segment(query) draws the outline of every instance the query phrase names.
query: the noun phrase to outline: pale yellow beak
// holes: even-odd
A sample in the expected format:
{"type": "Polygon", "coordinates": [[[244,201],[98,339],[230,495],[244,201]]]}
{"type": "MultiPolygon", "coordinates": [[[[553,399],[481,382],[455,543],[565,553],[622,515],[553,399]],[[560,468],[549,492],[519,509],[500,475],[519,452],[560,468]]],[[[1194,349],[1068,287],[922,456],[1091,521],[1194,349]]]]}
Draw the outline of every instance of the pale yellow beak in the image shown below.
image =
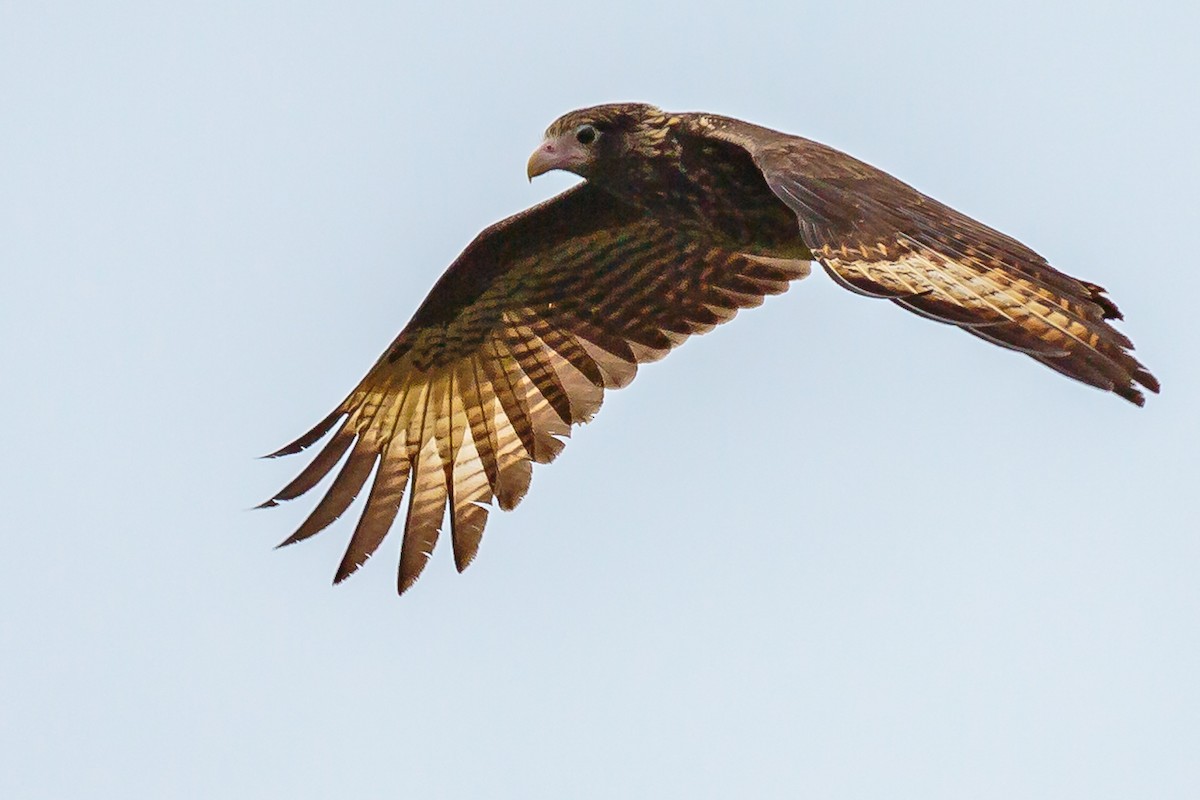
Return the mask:
{"type": "Polygon", "coordinates": [[[531,182],[534,177],[556,169],[561,169],[580,174],[588,159],[588,154],[573,136],[567,135],[545,140],[532,154],[527,164],[527,176],[531,182]]]}
{"type": "Polygon", "coordinates": [[[530,181],[534,178],[556,168],[556,155],[549,142],[543,142],[531,155],[527,164],[527,176],[530,181]]]}

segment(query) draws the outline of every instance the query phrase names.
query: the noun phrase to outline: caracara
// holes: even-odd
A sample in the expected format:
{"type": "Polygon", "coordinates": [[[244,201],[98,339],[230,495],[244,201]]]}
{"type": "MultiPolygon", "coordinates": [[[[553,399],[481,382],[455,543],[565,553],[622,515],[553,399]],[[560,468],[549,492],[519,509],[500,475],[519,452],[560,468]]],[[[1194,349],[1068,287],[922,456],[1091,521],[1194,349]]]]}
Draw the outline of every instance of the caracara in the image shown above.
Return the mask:
{"type": "Polygon", "coordinates": [[[1107,322],[1122,316],[1100,286],[1059,273],[1029,247],[924,195],[890,175],[825,145],[726,117],[700,113],[669,114],[645,104],[614,104],[573,111],[554,122],[528,163],[529,178],[560,168],[583,177],[583,183],[484,230],[448,268],[407,325],[349,396],[311,431],[273,455],[297,454],[333,430],[332,438],[301,473],[264,506],[295,498],[312,488],[346,457],[329,490],[285,545],[313,536],[341,516],[374,472],[365,507],[333,580],[346,579],[374,553],[392,525],[407,490],[409,498],[397,582],[402,593],[420,576],[448,513],[455,562],[460,572],[475,558],[492,501],[507,511],[517,505],[529,487],[532,464],[554,460],[574,424],[589,421],[601,405],[604,390],[629,384],[639,364],[661,358],[692,334],[703,333],[806,276],[814,259],[840,284],[1028,355],[1060,373],[1142,405],[1140,386],[1157,393],[1160,384],[1131,354],[1132,342],[1107,322]]]}

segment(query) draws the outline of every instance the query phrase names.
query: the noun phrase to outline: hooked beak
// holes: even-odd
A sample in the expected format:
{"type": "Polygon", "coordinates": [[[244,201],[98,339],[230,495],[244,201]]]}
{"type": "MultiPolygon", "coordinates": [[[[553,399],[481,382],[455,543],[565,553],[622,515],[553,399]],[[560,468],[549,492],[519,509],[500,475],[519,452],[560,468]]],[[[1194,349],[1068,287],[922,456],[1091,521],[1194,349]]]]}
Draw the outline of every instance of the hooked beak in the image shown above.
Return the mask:
{"type": "Polygon", "coordinates": [[[546,139],[532,154],[527,164],[527,176],[530,181],[535,177],[556,169],[562,169],[580,174],[580,170],[587,161],[587,154],[579,143],[570,135],[546,139]]]}

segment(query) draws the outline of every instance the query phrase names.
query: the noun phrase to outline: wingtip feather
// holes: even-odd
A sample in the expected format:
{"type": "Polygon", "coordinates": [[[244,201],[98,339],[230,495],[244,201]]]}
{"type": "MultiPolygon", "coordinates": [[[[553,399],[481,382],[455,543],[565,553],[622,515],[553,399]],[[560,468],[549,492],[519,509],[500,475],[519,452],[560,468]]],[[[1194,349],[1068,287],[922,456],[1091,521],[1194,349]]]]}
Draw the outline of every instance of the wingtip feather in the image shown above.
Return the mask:
{"type": "Polygon", "coordinates": [[[271,459],[289,455],[293,455],[303,451],[324,437],[347,413],[340,407],[328,415],[307,432],[289,444],[273,452],[259,457],[261,459],[271,459]]]}

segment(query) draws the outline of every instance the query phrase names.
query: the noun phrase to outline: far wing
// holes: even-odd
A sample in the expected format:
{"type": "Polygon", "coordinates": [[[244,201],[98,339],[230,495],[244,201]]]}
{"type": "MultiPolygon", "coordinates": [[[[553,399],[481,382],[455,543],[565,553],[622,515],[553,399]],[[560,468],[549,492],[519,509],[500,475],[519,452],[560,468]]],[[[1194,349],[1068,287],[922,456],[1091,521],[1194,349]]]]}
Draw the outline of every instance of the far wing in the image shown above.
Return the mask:
{"type": "Polygon", "coordinates": [[[442,276],[410,322],[346,400],[306,435],[272,455],[299,453],[333,430],[332,438],[295,480],[264,505],[295,498],[311,489],[346,457],[329,490],[285,545],[316,535],[342,514],[373,475],[365,508],[334,579],[339,583],[374,554],[392,525],[407,491],[409,498],[398,578],[400,593],[418,578],[438,538],[447,507],[456,565],[461,572],[475,556],[493,499],[503,509],[512,509],[529,489],[531,462],[548,463],[559,453],[573,424],[587,421],[600,407],[604,389],[624,386],[634,377],[638,364],[658,359],[692,334],[703,333],[807,274],[807,262],[770,259],[723,250],[687,232],[664,227],[585,183],[482,232],[442,276]]]}
{"type": "Polygon", "coordinates": [[[1133,343],[1106,320],[1123,318],[1102,287],[1060,273],[1027,246],[923,194],[886,173],[825,145],[726,118],[702,117],[699,123],[705,134],[745,147],[761,170],[771,190],[796,213],[805,242],[835,281],[860,294],[888,299],[917,314],[958,326],[985,340],[1026,353],[1059,372],[1142,405],[1145,399],[1137,384],[1157,393],[1160,384],[1132,354],[1133,343]]]}

